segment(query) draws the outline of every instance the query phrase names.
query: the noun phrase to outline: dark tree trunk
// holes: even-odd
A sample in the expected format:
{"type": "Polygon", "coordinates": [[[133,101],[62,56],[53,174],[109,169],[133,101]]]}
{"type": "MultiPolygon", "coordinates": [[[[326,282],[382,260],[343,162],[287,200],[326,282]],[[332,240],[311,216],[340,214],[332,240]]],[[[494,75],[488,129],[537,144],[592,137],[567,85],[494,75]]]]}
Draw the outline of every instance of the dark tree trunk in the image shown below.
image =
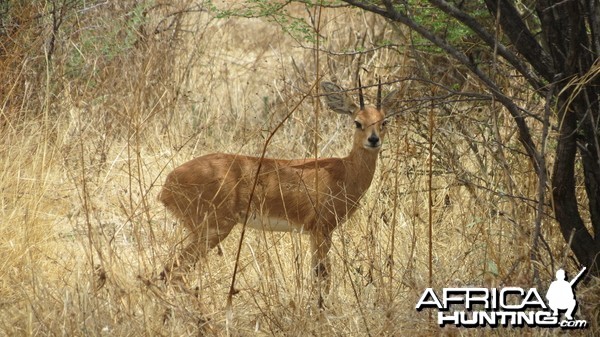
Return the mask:
{"type": "Polygon", "coordinates": [[[564,238],[569,244],[579,262],[591,269],[592,274],[598,275],[600,270],[600,193],[599,138],[597,132],[598,112],[598,101],[600,97],[600,89],[598,81],[598,75],[593,73],[592,66],[594,61],[598,56],[594,46],[597,36],[587,34],[586,24],[593,25],[588,22],[598,19],[590,17],[589,5],[598,1],[563,1],[539,0],[536,8],[542,27],[543,37],[552,59],[554,74],[559,94],[556,99],[559,124],[559,134],[552,180],[555,214],[564,238]],[[580,213],[576,192],[576,176],[575,165],[577,160],[576,153],[580,154],[582,165],[591,223],[595,239],[585,226],[580,213]]]}

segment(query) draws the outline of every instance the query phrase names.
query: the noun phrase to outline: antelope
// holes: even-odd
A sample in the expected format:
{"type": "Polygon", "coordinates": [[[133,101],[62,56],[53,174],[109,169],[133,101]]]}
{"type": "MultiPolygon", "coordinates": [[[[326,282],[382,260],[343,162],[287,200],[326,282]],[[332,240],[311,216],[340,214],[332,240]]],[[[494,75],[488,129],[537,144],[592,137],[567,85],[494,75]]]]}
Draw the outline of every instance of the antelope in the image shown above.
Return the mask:
{"type": "Polygon", "coordinates": [[[338,113],[353,116],[355,128],[353,145],[349,154],[343,158],[296,159],[292,160],[253,157],[236,154],[214,153],[195,158],[174,169],[167,177],[159,196],[160,201],[189,231],[191,240],[165,268],[161,275],[163,279],[176,268],[195,263],[228,236],[236,224],[246,222],[247,227],[271,231],[296,231],[310,234],[313,255],[312,263],[317,279],[324,282],[328,293],[330,286],[330,265],[328,253],[332,245],[332,231],[356,211],[359,201],[371,184],[375,172],[377,159],[386,131],[385,106],[389,106],[391,93],[381,102],[381,83],[379,81],[376,106],[365,105],[359,79],[359,106],[342,88],[331,82],[323,82],[320,86],[329,108],[338,113]],[[254,192],[250,201],[253,186],[254,192]]]}

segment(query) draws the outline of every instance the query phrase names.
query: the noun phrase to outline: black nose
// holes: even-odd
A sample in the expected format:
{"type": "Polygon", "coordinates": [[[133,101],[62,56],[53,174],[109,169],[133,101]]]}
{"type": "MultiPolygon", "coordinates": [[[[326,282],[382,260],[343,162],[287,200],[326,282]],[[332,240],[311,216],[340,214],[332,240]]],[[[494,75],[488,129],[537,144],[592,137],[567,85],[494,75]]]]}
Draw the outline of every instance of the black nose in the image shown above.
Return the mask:
{"type": "Polygon", "coordinates": [[[368,142],[373,146],[378,144],[380,139],[377,135],[373,133],[368,139],[368,142]]]}

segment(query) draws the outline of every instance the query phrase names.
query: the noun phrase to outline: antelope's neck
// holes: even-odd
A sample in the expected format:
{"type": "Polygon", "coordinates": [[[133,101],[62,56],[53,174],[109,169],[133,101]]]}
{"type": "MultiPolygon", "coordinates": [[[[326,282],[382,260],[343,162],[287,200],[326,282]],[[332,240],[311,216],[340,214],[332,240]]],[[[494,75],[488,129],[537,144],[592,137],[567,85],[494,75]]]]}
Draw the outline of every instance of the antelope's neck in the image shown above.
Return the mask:
{"type": "Polygon", "coordinates": [[[347,167],[347,183],[348,187],[356,187],[361,195],[368,189],[372,181],[375,172],[378,155],[378,151],[372,151],[362,148],[358,149],[353,149],[349,155],[345,159],[347,167]]]}

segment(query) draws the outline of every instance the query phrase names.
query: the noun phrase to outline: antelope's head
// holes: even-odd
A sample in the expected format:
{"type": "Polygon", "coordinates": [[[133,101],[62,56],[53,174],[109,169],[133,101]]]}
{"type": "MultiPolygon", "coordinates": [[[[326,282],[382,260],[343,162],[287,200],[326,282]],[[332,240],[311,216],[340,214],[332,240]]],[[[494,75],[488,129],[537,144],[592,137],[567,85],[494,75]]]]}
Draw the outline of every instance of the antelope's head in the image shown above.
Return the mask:
{"type": "Polygon", "coordinates": [[[359,102],[358,106],[344,89],[331,82],[321,82],[321,89],[325,96],[325,100],[329,108],[338,113],[351,115],[354,119],[354,125],[356,129],[354,137],[354,148],[362,148],[372,151],[377,151],[381,148],[382,142],[386,132],[387,119],[386,118],[386,108],[390,103],[393,92],[388,94],[382,102],[381,91],[381,80],[378,84],[377,101],[375,106],[369,105],[365,105],[364,100],[361,83],[359,78],[358,82],[359,102]]]}

